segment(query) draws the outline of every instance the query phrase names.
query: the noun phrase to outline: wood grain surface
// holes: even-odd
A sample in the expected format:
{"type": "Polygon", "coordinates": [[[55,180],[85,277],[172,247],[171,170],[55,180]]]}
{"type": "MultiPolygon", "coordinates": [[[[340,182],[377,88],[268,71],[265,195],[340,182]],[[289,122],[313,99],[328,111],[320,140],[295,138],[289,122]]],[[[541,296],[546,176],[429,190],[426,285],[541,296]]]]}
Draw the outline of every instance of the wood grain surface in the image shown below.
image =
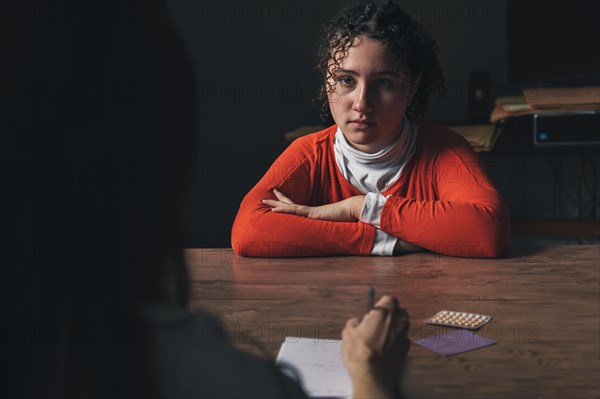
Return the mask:
{"type": "Polygon", "coordinates": [[[415,340],[428,336],[443,334],[442,339],[454,339],[457,330],[429,325],[423,322],[441,309],[487,314],[493,316],[493,320],[476,333],[498,342],[493,346],[457,355],[441,356],[415,344],[411,345],[404,380],[405,392],[412,398],[600,398],[600,245],[541,247],[525,244],[511,249],[511,254],[502,260],[453,258],[430,253],[419,253],[396,257],[344,257],[289,259],[260,259],[239,257],[228,249],[187,249],[186,255],[191,281],[191,308],[210,311],[221,319],[234,344],[257,355],[274,357],[286,335],[338,339],[346,320],[364,314],[367,305],[366,292],[369,285],[376,287],[377,295],[394,294],[411,315],[410,338],[415,340]]]}

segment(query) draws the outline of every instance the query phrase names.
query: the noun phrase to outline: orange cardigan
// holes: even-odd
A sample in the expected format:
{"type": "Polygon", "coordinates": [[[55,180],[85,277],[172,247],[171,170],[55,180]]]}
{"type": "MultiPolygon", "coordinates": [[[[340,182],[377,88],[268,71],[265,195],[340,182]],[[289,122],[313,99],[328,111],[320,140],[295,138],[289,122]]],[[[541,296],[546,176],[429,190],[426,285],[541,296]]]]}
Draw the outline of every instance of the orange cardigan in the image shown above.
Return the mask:
{"type": "MultiPolygon", "coordinates": [[[[487,177],[479,157],[464,138],[448,128],[424,122],[419,124],[416,151],[397,181],[381,193],[388,197],[381,216],[381,230],[401,239],[429,250],[448,255],[467,257],[497,257],[508,247],[510,230],[509,213],[506,205],[487,177]]],[[[232,247],[238,255],[260,257],[285,257],[338,255],[342,254],[369,255],[373,246],[376,227],[360,222],[337,222],[311,219],[295,215],[270,212],[270,207],[260,201],[264,198],[276,199],[272,191],[275,187],[296,203],[314,206],[337,202],[349,197],[362,194],[345,179],[337,166],[333,146],[337,126],[333,125],[325,130],[297,139],[283,152],[253,189],[243,199],[232,228],[232,247]]]]}

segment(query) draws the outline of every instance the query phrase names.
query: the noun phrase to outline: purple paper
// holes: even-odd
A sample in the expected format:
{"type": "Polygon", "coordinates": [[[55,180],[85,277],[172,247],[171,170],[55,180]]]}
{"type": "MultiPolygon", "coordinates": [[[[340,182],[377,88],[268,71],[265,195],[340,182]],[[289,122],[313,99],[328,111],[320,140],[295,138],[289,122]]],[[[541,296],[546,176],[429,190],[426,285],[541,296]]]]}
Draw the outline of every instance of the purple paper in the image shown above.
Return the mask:
{"type": "Polygon", "coordinates": [[[417,340],[415,343],[441,355],[450,355],[469,351],[489,346],[495,344],[496,341],[474,334],[471,330],[461,329],[449,331],[443,334],[417,340]]]}

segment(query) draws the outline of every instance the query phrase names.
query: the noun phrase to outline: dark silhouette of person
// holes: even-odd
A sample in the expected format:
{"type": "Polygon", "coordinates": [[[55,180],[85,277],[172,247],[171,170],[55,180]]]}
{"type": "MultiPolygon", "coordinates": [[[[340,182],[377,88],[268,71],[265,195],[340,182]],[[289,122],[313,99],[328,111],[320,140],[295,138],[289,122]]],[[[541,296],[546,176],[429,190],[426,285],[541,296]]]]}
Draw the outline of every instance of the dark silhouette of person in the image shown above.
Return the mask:
{"type": "MultiPolygon", "coordinates": [[[[2,3],[0,15],[0,106],[2,203],[1,269],[2,317],[0,321],[0,396],[13,398],[174,397],[305,397],[298,385],[277,371],[274,365],[238,351],[227,342],[217,320],[204,313],[187,312],[188,290],[182,247],[183,201],[191,178],[196,122],[196,101],[192,65],[161,1],[98,1],[64,2],[25,1],[2,3]]],[[[349,338],[360,345],[364,337],[358,320],[354,320],[349,338]]],[[[391,313],[379,311],[370,316],[372,330],[391,313]]]]}

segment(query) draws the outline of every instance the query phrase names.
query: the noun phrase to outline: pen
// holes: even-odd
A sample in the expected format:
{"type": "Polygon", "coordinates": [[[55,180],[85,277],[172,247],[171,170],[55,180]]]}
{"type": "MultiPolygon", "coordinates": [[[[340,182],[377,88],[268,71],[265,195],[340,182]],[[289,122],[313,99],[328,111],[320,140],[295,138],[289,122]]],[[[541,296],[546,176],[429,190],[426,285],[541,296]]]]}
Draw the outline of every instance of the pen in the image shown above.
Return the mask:
{"type": "Polygon", "coordinates": [[[372,310],[374,306],[375,294],[375,289],[371,286],[369,286],[367,290],[367,305],[368,309],[367,310],[368,312],[372,310]]]}

